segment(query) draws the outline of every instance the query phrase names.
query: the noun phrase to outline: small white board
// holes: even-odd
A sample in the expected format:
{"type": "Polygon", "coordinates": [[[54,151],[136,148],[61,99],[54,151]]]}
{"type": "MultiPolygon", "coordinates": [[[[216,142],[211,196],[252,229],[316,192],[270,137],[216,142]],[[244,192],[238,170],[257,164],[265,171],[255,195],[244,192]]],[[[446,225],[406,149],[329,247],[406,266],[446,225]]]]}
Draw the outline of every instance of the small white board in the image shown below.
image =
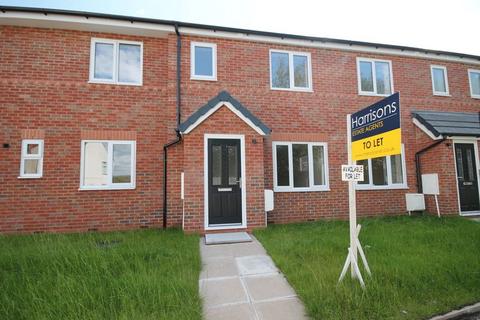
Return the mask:
{"type": "Polygon", "coordinates": [[[342,181],[364,181],[364,170],[363,165],[342,165],[342,181]]]}
{"type": "Polygon", "coordinates": [[[223,244],[238,243],[247,242],[251,242],[252,240],[250,236],[249,236],[247,232],[232,232],[228,233],[224,233],[206,234],[205,237],[205,245],[223,244]]]}

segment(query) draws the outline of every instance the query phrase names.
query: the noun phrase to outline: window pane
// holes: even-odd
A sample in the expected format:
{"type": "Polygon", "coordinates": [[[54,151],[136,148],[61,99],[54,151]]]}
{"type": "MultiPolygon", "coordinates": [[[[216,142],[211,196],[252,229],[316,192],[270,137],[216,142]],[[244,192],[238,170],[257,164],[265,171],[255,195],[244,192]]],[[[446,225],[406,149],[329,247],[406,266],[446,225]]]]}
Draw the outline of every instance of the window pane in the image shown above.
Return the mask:
{"type": "Polygon", "coordinates": [[[396,155],[390,156],[391,161],[392,181],[393,184],[397,184],[403,183],[403,174],[402,161],[402,157],[399,153],[399,155],[396,155]]]}
{"type": "Polygon", "coordinates": [[[213,145],[212,148],[212,185],[215,186],[221,185],[222,160],[222,150],[221,146],[217,145],[213,145]]]}
{"type": "Polygon", "coordinates": [[[387,174],[386,157],[381,157],[379,158],[373,158],[371,159],[372,165],[372,175],[373,185],[387,185],[388,180],[387,179],[387,174]]]}
{"type": "Polygon", "coordinates": [[[131,160],[132,150],[132,146],[128,144],[113,144],[113,156],[112,179],[112,183],[130,183],[132,179],[131,175],[132,171],[132,164],[131,160]]]}
{"type": "Polygon", "coordinates": [[[325,170],[324,147],[322,146],[312,146],[313,154],[313,159],[314,181],[314,185],[324,185],[325,183],[325,170]]]}
{"type": "Polygon", "coordinates": [[[24,161],[24,170],[23,174],[37,174],[39,171],[39,159],[27,159],[25,160],[24,161]]]}
{"type": "Polygon", "coordinates": [[[294,71],[294,86],[297,87],[304,87],[304,88],[308,87],[308,64],[307,57],[305,56],[294,55],[293,57],[294,71]]]}
{"type": "Polygon", "coordinates": [[[444,70],[442,69],[437,68],[433,68],[433,73],[434,91],[439,92],[446,92],[446,87],[444,75],[444,70]]]}
{"type": "Polygon", "coordinates": [[[389,63],[385,62],[375,62],[376,77],[377,93],[380,94],[391,94],[391,90],[390,75],[389,63]]]}
{"type": "Polygon", "coordinates": [[[272,52],[271,57],[272,86],[275,88],[290,88],[289,62],[289,58],[288,53],[284,53],[272,52]]]}
{"type": "Polygon", "coordinates": [[[475,95],[480,95],[480,72],[471,72],[470,74],[470,78],[472,89],[472,94],[475,95]]]}
{"type": "Polygon", "coordinates": [[[364,180],[362,181],[356,182],[359,184],[368,184],[370,183],[369,178],[369,170],[368,159],[364,159],[366,160],[360,160],[356,162],[358,166],[359,165],[362,165],[364,170],[364,180]]]}
{"type": "Polygon", "coordinates": [[[114,48],[113,44],[103,43],[95,43],[95,50],[94,73],[94,79],[102,79],[113,80],[113,54],[114,48]]]}
{"type": "Polygon", "coordinates": [[[360,62],[360,67],[361,87],[361,91],[373,92],[374,90],[373,84],[372,65],[370,62],[360,62]]]}
{"type": "Polygon", "coordinates": [[[27,154],[30,155],[38,155],[39,153],[39,144],[27,144],[27,154]]]}
{"type": "Polygon", "coordinates": [[[140,45],[124,44],[119,44],[119,60],[118,81],[122,82],[137,83],[141,83],[141,49],[140,45]]]}
{"type": "Polygon", "coordinates": [[[277,185],[280,186],[288,186],[290,185],[289,176],[289,165],[288,150],[288,146],[284,145],[279,145],[277,146],[276,147],[276,154],[277,176],[277,185]]]}
{"type": "Polygon", "coordinates": [[[227,146],[228,166],[228,173],[229,173],[228,177],[229,185],[237,185],[238,181],[238,164],[237,147],[235,146],[227,146]]]}
{"type": "Polygon", "coordinates": [[[206,47],[196,46],[194,47],[195,51],[194,55],[195,61],[195,75],[204,76],[213,76],[213,49],[210,47],[206,47]]]}
{"type": "Polygon", "coordinates": [[[86,142],[84,149],[84,185],[89,186],[107,185],[108,183],[107,160],[108,162],[108,143],[104,142],[86,142]]]}
{"type": "Polygon", "coordinates": [[[309,174],[308,151],[308,144],[292,144],[293,165],[294,187],[309,187],[309,174]]]}

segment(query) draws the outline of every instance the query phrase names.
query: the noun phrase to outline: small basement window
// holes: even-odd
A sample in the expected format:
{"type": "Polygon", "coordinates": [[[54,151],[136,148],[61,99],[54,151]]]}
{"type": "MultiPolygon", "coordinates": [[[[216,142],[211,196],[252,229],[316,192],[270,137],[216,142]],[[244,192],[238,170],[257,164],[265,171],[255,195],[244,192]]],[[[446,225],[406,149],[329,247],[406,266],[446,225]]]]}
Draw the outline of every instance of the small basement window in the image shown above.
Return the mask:
{"type": "Polygon", "coordinates": [[[216,65],[217,61],[216,52],[216,44],[196,42],[191,42],[191,79],[200,80],[208,80],[217,81],[217,74],[216,65]]]}
{"type": "Polygon", "coordinates": [[[276,50],[270,50],[270,61],[271,89],[284,90],[311,91],[312,87],[310,54],[308,53],[293,52],[276,50]]]}
{"type": "Polygon", "coordinates": [[[480,99],[480,70],[476,70],[470,69],[468,71],[470,87],[471,97],[475,98],[480,99]]]}
{"type": "Polygon", "coordinates": [[[92,38],[91,45],[90,68],[90,82],[95,83],[106,83],[132,85],[142,85],[143,69],[143,44],[140,42],[113,40],[92,38]]]}
{"type": "Polygon", "coordinates": [[[325,191],[329,190],[328,166],[328,158],[327,143],[284,142],[273,142],[273,149],[274,185],[274,191],[278,192],[287,191],[325,191]]]}
{"type": "Polygon", "coordinates": [[[370,95],[387,96],[393,93],[393,78],[392,74],[391,61],[386,60],[382,60],[362,58],[357,58],[358,89],[360,95],[370,95]]]}
{"type": "Polygon", "coordinates": [[[135,153],[136,146],[135,141],[113,141],[83,140],[81,148],[81,180],[80,189],[131,189],[135,188],[135,153]]]}
{"type": "Polygon", "coordinates": [[[445,96],[449,96],[448,80],[446,67],[442,66],[431,66],[431,72],[432,82],[433,94],[436,95],[445,96]]]}
{"type": "Polygon", "coordinates": [[[402,144],[402,154],[381,157],[357,161],[357,165],[364,165],[364,181],[360,182],[357,182],[357,190],[378,189],[396,189],[407,188],[406,177],[405,163],[403,155],[404,153],[404,148],[402,144]]]}
{"type": "Polygon", "coordinates": [[[20,178],[41,178],[43,173],[43,140],[22,140],[21,155],[20,178]]]}

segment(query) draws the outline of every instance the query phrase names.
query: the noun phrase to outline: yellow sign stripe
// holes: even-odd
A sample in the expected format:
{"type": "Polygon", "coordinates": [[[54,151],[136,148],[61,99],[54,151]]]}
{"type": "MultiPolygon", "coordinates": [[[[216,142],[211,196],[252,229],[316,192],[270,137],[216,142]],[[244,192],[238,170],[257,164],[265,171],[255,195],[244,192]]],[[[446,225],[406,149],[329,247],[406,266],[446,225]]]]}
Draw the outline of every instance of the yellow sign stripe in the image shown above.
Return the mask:
{"type": "Polygon", "coordinates": [[[390,155],[401,154],[401,129],[399,128],[394,130],[393,130],[373,136],[360,140],[352,142],[352,157],[353,161],[385,156],[390,155]]]}

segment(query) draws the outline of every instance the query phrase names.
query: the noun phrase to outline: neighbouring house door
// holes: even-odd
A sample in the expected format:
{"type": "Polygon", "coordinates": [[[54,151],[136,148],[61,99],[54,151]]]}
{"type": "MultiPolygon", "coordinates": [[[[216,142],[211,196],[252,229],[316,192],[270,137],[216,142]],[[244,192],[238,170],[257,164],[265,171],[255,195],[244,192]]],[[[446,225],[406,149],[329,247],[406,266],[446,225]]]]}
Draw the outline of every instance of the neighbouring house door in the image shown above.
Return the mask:
{"type": "Polygon", "coordinates": [[[223,224],[238,224],[242,223],[241,169],[240,139],[208,139],[208,185],[208,225],[223,224]]]}
{"type": "Polygon", "coordinates": [[[479,195],[478,190],[477,173],[475,153],[474,145],[470,143],[455,143],[455,153],[457,173],[459,197],[460,201],[460,208],[462,212],[476,211],[480,210],[479,195]]]}

